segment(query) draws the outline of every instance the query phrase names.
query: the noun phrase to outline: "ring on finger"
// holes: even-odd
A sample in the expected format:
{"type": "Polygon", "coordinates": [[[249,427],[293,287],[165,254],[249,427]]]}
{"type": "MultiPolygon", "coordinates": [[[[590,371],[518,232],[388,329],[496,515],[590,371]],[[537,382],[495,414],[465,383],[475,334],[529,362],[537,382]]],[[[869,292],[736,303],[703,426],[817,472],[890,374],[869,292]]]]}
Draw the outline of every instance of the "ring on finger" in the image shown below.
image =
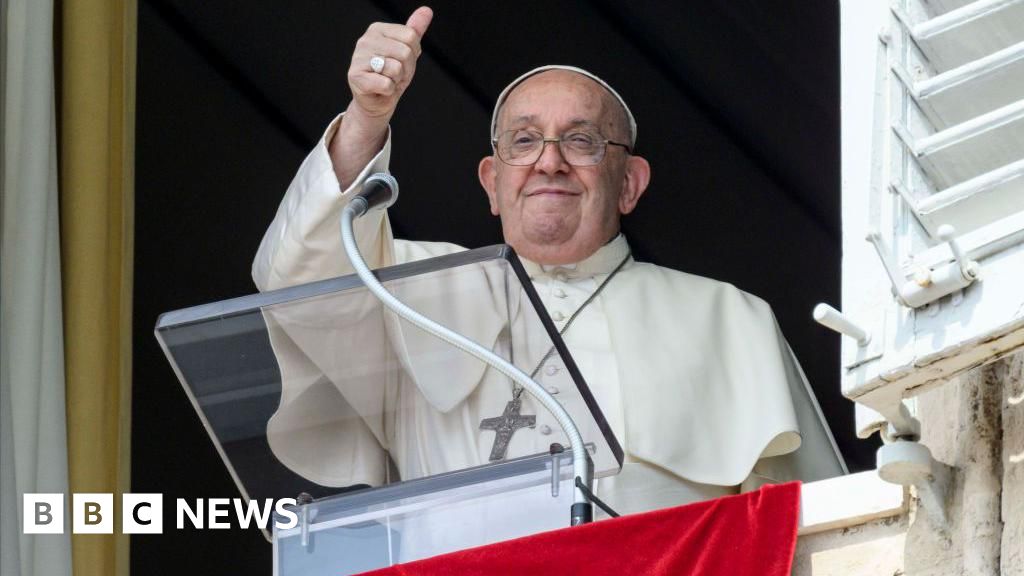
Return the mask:
{"type": "Polygon", "coordinates": [[[372,71],[379,74],[383,71],[385,64],[385,60],[382,56],[374,55],[370,60],[369,64],[372,71]]]}

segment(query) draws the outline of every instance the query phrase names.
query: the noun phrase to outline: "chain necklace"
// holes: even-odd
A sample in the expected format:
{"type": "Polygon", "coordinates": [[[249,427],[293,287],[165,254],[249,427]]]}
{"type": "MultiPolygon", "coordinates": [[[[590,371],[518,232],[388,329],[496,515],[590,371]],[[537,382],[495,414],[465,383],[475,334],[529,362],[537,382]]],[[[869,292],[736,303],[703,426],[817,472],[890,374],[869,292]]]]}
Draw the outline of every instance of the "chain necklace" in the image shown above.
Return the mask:
{"type": "MultiPolygon", "coordinates": [[[[502,415],[496,417],[483,419],[480,424],[480,430],[495,430],[495,439],[489,459],[491,461],[499,461],[505,458],[513,434],[519,429],[535,427],[536,415],[520,415],[524,387],[513,382],[512,400],[508,402],[502,415]]],[[[589,304],[594,300],[625,265],[631,257],[631,253],[627,253],[625,257],[597,288],[576,310],[568,319],[559,332],[560,337],[566,333],[574,321],[589,304]]],[[[556,348],[553,344],[544,355],[529,375],[533,380],[541,368],[555,352],[556,348]]]]}

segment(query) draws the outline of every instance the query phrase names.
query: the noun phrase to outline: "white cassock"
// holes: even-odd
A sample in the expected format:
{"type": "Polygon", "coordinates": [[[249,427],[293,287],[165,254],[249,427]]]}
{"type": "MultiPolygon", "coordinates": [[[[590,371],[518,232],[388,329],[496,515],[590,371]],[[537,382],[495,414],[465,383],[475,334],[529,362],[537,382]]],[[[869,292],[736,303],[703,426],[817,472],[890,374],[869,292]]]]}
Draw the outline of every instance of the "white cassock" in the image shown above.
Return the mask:
{"type": "MultiPolygon", "coordinates": [[[[813,480],[843,474],[845,469],[800,369],[765,302],[731,285],[631,260],[581,313],[563,338],[626,456],[620,475],[597,480],[597,493],[620,513],[638,512],[722,496],[768,481],[813,480]]],[[[507,386],[482,386],[484,368],[459,370],[458,379],[447,373],[444,388],[429,387],[431,367],[414,367],[401,343],[396,348],[395,330],[381,330],[379,316],[352,345],[365,349],[367,354],[396,355],[405,375],[367,395],[333,379],[330,352],[317,353],[317,343],[284,325],[289,320],[267,315],[271,338],[282,372],[282,400],[268,427],[269,444],[279,460],[304,477],[327,486],[384,483],[387,467],[383,452],[388,449],[403,477],[417,477],[486,463],[494,433],[478,431],[480,419],[499,415],[509,398],[507,386]],[[378,421],[336,416],[344,412],[391,415],[378,421]],[[441,435],[457,439],[439,447],[432,441],[441,435]]],[[[300,168],[262,242],[252,269],[259,290],[269,290],[352,273],[340,243],[339,218],[343,207],[369,174],[387,171],[391,138],[347,190],[341,191],[326,146],[341,120],[336,119],[300,168]]],[[[522,261],[543,303],[558,329],[630,252],[622,235],[585,260],[571,266],[545,267],[522,261]]],[[[465,250],[457,245],[393,240],[387,216],[378,211],[357,221],[356,240],[372,269],[465,250]]],[[[512,444],[547,446],[557,425],[549,413],[524,406],[524,413],[537,414],[537,427],[515,433],[512,444]]],[[[556,360],[543,368],[539,383],[553,389],[572,383],[556,360]]],[[[454,326],[490,346],[495,335],[468,314],[454,326]]]]}

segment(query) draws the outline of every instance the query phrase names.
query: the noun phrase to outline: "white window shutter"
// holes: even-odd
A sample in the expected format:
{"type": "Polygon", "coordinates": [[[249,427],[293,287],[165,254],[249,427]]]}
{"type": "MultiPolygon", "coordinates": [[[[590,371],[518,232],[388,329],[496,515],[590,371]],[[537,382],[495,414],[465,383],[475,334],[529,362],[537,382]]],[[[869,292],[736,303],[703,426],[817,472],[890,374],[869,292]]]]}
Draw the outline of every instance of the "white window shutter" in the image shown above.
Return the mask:
{"type": "Polygon", "coordinates": [[[846,396],[890,416],[894,404],[967,369],[992,360],[1024,345],[1024,0],[842,0],[841,5],[842,190],[843,196],[843,313],[847,320],[870,334],[870,339],[843,338],[843,391],[846,396]]]}

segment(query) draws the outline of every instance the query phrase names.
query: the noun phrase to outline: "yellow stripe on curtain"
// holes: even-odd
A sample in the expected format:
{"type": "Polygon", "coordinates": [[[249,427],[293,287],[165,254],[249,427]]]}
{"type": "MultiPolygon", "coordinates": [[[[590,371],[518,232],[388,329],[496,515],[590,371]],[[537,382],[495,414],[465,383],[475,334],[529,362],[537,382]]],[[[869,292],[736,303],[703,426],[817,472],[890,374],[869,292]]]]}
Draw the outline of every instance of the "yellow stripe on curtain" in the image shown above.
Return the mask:
{"type": "Polygon", "coordinates": [[[130,487],[131,304],[133,244],[134,112],[137,5],[135,0],[66,0],[58,3],[61,11],[60,163],[61,238],[64,310],[69,476],[70,492],[115,493],[114,535],[74,535],[71,542],[74,576],[128,575],[128,538],[120,534],[120,495],[130,487]]]}

